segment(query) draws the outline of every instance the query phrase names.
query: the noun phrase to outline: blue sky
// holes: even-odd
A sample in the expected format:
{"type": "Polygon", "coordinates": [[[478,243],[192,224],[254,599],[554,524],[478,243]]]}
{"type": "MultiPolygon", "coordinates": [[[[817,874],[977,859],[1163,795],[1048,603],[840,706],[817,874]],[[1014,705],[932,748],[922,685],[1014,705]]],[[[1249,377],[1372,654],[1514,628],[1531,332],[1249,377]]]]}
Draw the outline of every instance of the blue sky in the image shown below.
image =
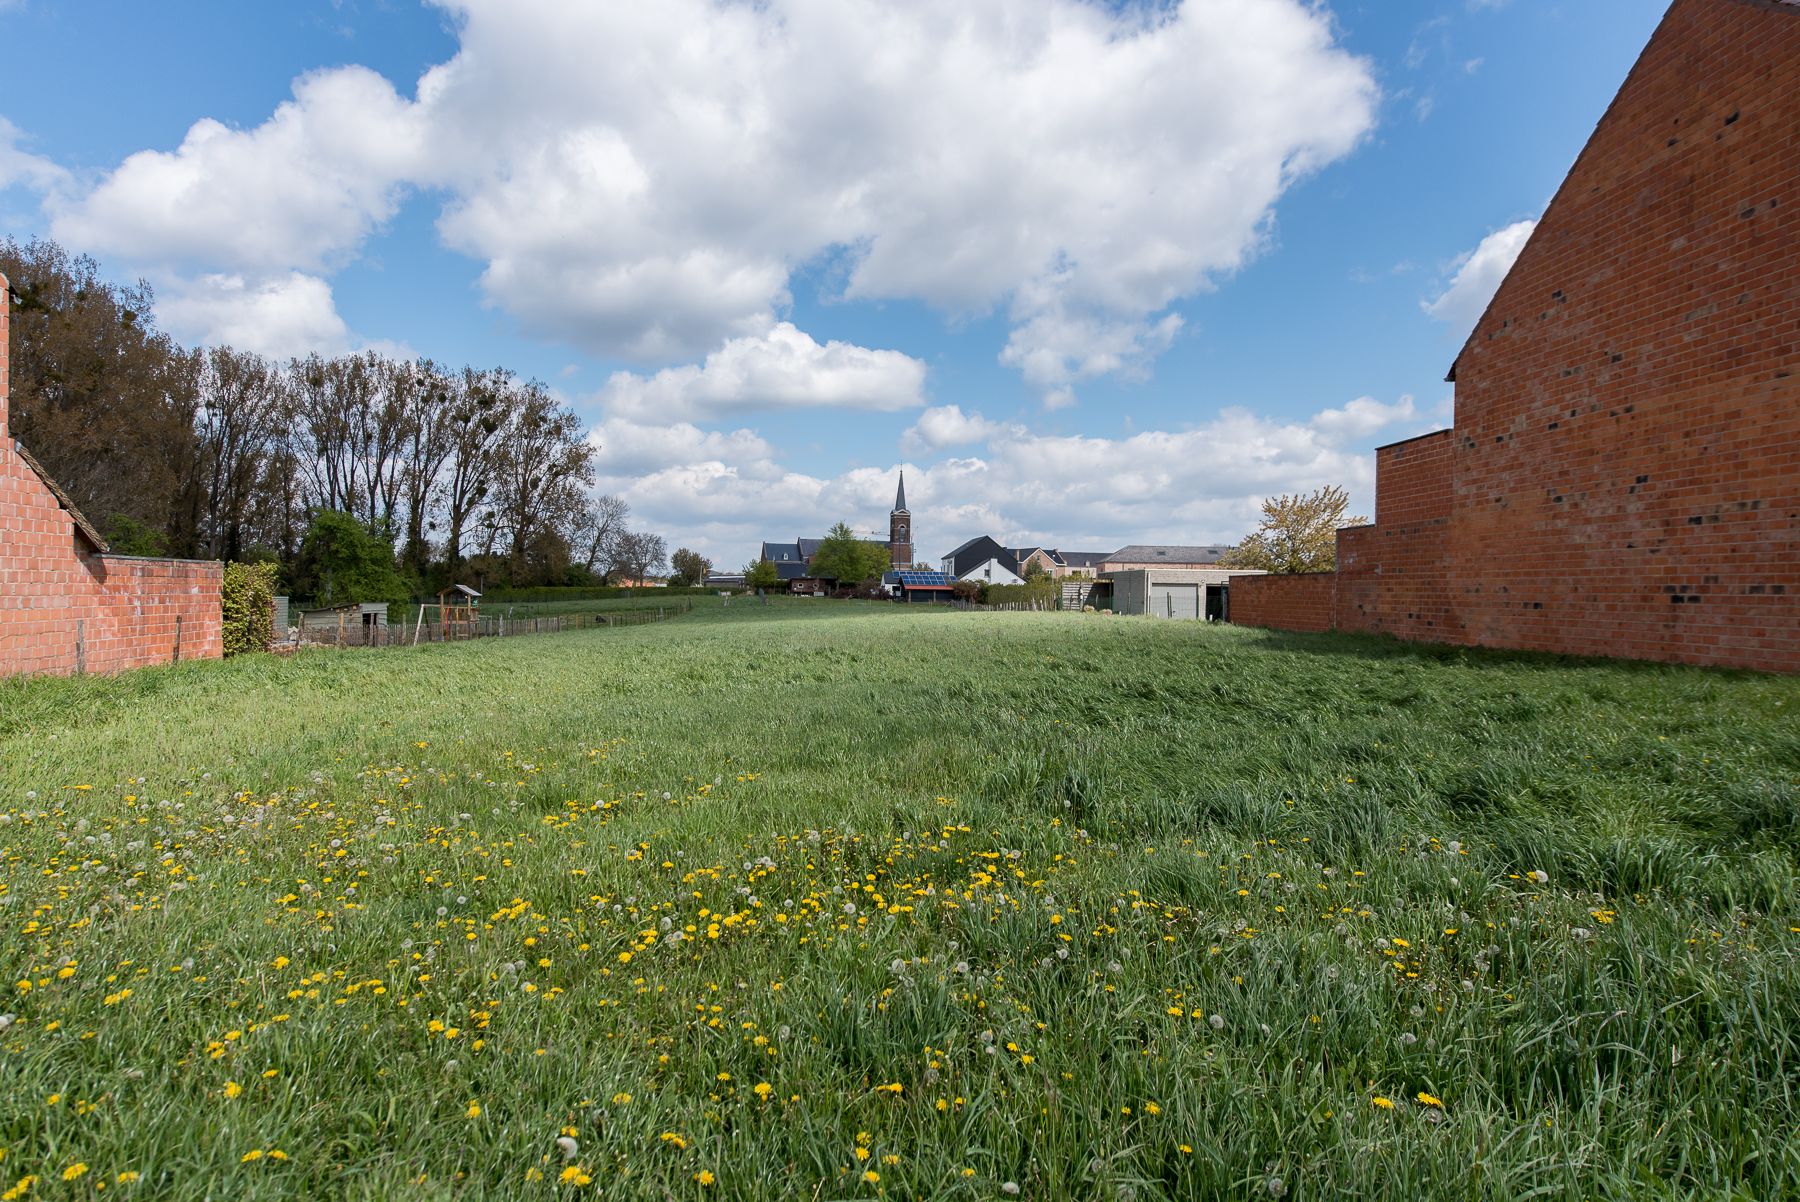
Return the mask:
{"type": "Polygon", "coordinates": [[[0,1],[7,87],[0,94],[0,231],[50,235],[158,288],[160,320],[188,342],[231,342],[278,355],[374,347],[456,363],[503,364],[550,382],[593,424],[601,487],[625,495],[642,523],[735,567],[762,537],[810,536],[839,518],[881,529],[896,470],[905,464],[922,554],[934,557],[974,533],[1089,550],[1142,541],[1227,542],[1250,528],[1261,496],[1337,482],[1372,506],[1372,447],[1448,421],[1448,362],[1661,16],[1646,0],[1190,0],[1150,5],[1053,0],[772,0],[763,6],[679,0],[653,6],[544,0],[291,0],[278,4],[0,1]]]}

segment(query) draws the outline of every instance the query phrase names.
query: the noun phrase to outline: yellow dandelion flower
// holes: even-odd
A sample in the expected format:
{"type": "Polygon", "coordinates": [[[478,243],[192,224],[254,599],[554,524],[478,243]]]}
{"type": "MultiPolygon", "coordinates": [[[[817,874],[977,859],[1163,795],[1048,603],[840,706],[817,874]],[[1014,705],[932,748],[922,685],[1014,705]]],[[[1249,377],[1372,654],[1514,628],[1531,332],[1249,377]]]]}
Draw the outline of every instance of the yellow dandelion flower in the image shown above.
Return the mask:
{"type": "Polygon", "coordinates": [[[880,1182],[880,1174],[876,1171],[871,1169],[863,1172],[862,1177],[865,1182],[872,1184],[880,1182]]]}
{"type": "Polygon", "coordinates": [[[250,1163],[261,1159],[264,1154],[262,1150],[258,1149],[253,1149],[241,1156],[240,1163],[250,1163]]]}
{"type": "Polygon", "coordinates": [[[70,1165],[62,1171],[61,1177],[65,1181],[74,1181],[86,1174],[89,1166],[82,1162],[77,1162],[70,1165]]]}
{"type": "Polygon", "coordinates": [[[612,1102],[617,1105],[627,1105],[633,1100],[633,1096],[628,1092],[621,1091],[612,1096],[612,1102]]]}
{"type": "Polygon", "coordinates": [[[1417,1101],[1422,1104],[1427,1106],[1436,1107],[1441,1109],[1443,1105],[1441,1099],[1425,1092],[1421,1092],[1417,1094],[1417,1101]]]}
{"type": "Polygon", "coordinates": [[[243,1091],[241,1085],[234,1081],[227,1081],[223,1089],[223,1094],[226,1099],[234,1099],[240,1096],[243,1091]]]}
{"type": "Polygon", "coordinates": [[[116,1183],[121,1185],[130,1184],[137,1181],[140,1176],[139,1172],[132,1170],[129,1170],[118,1173],[115,1179],[116,1183]]]}
{"type": "Polygon", "coordinates": [[[772,1093],[772,1086],[766,1082],[760,1082],[753,1087],[753,1093],[760,1099],[767,1100],[772,1093]]]}
{"type": "Polygon", "coordinates": [[[702,1170],[694,1175],[693,1179],[703,1187],[709,1187],[715,1184],[716,1179],[713,1173],[709,1170],[702,1170]]]}
{"type": "Polygon", "coordinates": [[[1383,1096],[1377,1096],[1371,1099],[1373,1105],[1379,1108],[1390,1110],[1394,1108],[1395,1104],[1391,1099],[1383,1096]]]}
{"type": "Polygon", "coordinates": [[[482,1112],[482,1109],[478,1102],[471,1100],[468,1105],[465,1113],[467,1118],[472,1119],[479,1118],[482,1112]]]}

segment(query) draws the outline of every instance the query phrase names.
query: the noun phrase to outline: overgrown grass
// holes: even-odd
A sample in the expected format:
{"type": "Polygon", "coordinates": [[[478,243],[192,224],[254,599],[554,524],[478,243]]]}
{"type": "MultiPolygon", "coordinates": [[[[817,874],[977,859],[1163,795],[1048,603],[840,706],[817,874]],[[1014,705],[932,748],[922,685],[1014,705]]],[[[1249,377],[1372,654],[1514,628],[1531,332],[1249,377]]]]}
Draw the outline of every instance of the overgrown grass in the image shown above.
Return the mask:
{"type": "Polygon", "coordinates": [[[34,1176],[33,1195],[181,1197],[813,1197],[1772,1198],[1800,1194],[1800,901],[1800,693],[1793,679],[1454,651],[1090,615],[913,612],[884,605],[735,603],[652,626],[544,637],[173,666],[111,679],[0,682],[0,947],[12,1018],[0,1036],[0,1190],[34,1176]]]}

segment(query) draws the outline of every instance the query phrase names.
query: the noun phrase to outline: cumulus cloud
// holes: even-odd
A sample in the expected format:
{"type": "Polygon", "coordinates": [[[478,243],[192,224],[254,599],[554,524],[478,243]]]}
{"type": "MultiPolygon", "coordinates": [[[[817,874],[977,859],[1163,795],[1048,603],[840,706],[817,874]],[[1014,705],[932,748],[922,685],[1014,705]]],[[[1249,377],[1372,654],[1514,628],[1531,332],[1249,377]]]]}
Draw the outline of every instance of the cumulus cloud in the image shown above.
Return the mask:
{"type": "Polygon", "coordinates": [[[534,333],[654,365],[688,360],[735,339],[764,337],[786,311],[794,272],[826,262],[847,299],[917,299],[954,315],[1006,312],[1013,330],[1003,357],[1055,401],[1084,378],[1144,370],[1180,328],[1171,307],[1241,266],[1267,243],[1274,206],[1293,181],[1347,154],[1373,126],[1378,92],[1369,63],[1339,46],[1329,12],[1308,0],[1211,0],[1107,6],[1080,0],[789,0],[579,5],[560,0],[436,0],[458,23],[459,51],[403,97],[375,73],[355,67],[309,74],[267,121],[246,131],[200,120],[174,152],[141,151],[56,215],[55,233],[73,244],[146,262],[180,262],[187,271],[317,272],[353,253],[412,187],[444,197],[438,228],[448,245],[481,261],[484,294],[534,333]]]}
{"type": "Polygon", "coordinates": [[[330,285],[317,276],[294,272],[272,277],[250,278],[237,274],[208,274],[192,280],[179,280],[159,293],[156,303],[156,318],[179,339],[198,345],[226,345],[279,358],[311,353],[336,354],[351,348],[351,334],[336,310],[330,285]]]}
{"type": "Polygon", "coordinates": [[[706,436],[692,429],[671,436],[662,465],[628,451],[600,466],[601,485],[624,496],[643,520],[724,563],[739,565],[763,538],[812,536],[841,519],[858,529],[884,531],[897,471],[904,467],[921,557],[932,559],[975,534],[988,533],[1006,542],[1105,551],[1131,541],[1191,543],[1232,542],[1254,527],[1262,498],[1336,483],[1350,490],[1354,507],[1370,510],[1374,478],[1371,440],[1419,433],[1443,424],[1441,409],[1425,415],[1410,396],[1389,403],[1364,396],[1300,420],[1273,420],[1234,407],[1189,430],[1147,431],[1120,438],[1044,434],[946,406],[928,409],[903,439],[907,462],[819,476],[784,468],[750,432],[706,436]],[[952,447],[975,452],[942,455],[952,447]]]}
{"type": "Polygon", "coordinates": [[[901,448],[909,454],[924,454],[952,447],[984,442],[1015,428],[985,419],[978,413],[965,413],[959,405],[951,404],[926,409],[912,426],[902,434],[901,448]]]}
{"type": "Polygon", "coordinates": [[[87,195],[52,206],[53,235],[70,245],[151,265],[194,265],[238,271],[317,270],[348,254],[397,210],[403,180],[418,173],[421,114],[376,73],[358,66],[305,75],[295,83],[294,96],[254,130],[236,130],[210,118],[196,122],[173,153],[148,150],[131,155],[87,195]]]}
{"type": "Polygon", "coordinates": [[[650,376],[618,371],[610,379],[598,397],[609,413],[655,419],[714,418],[753,411],[831,407],[875,411],[903,410],[923,404],[924,363],[894,350],[874,350],[838,341],[820,344],[790,323],[780,322],[762,336],[734,338],[699,364],[665,369],[650,376]]]}
{"type": "Polygon", "coordinates": [[[1432,317],[1465,330],[1471,329],[1479,319],[1535,229],[1536,220],[1523,220],[1492,232],[1473,250],[1459,257],[1453,264],[1454,273],[1446,289],[1434,299],[1422,302],[1423,309],[1432,317]]]}

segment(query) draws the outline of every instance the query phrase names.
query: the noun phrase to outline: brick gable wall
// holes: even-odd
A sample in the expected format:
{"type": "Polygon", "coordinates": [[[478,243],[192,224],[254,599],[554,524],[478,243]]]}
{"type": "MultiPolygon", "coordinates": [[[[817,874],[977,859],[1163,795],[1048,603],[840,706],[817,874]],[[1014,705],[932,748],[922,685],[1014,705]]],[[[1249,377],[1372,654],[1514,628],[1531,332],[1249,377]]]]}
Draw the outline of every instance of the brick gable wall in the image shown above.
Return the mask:
{"type": "MultiPolygon", "coordinates": [[[[1759,0],[1676,0],[1456,361],[1456,428],[1379,451],[1376,525],[1341,532],[1332,625],[1431,641],[1800,672],[1800,10],[1759,0]]],[[[1233,618],[1252,622],[1258,605],[1242,606],[1234,586],[1233,618]]]]}
{"type": "Polygon", "coordinates": [[[216,562],[151,559],[98,553],[78,531],[74,520],[21,455],[9,432],[8,306],[4,277],[0,277],[0,675],[113,671],[179,659],[216,658],[222,653],[220,596],[223,566],[216,562]]]}

